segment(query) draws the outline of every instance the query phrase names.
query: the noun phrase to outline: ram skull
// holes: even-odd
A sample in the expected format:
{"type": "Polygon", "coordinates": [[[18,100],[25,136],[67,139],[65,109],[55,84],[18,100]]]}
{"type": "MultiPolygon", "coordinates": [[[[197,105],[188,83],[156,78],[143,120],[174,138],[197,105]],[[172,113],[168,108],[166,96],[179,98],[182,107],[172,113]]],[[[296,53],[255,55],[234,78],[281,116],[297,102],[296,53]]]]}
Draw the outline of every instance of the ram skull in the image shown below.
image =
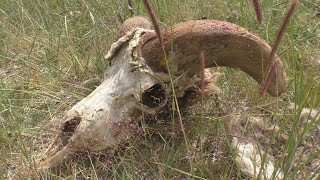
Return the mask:
{"type": "MultiPolygon", "coordinates": [[[[142,112],[149,114],[157,113],[168,103],[167,99],[172,96],[173,91],[171,84],[174,81],[175,93],[181,99],[187,90],[198,87],[197,75],[201,69],[199,57],[200,52],[204,53],[205,67],[224,66],[239,69],[249,75],[259,83],[263,81],[267,66],[271,48],[264,40],[243,28],[231,23],[213,20],[194,20],[180,23],[163,30],[163,47],[160,43],[154,31],[150,29],[150,24],[144,17],[134,17],[127,20],[123,25],[120,31],[121,38],[112,45],[106,57],[109,63],[104,80],[93,92],[75,105],[67,112],[58,135],[39,161],[37,166],[42,169],[51,167],[73,152],[81,150],[88,150],[94,152],[105,149],[120,142],[128,136],[128,123],[136,121],[142,112]]],[[[276,57],[276,72],[268,89],[269,95],[278,96],[284,92],[286,87],[286,78],[280,58],[276,57]]]]}

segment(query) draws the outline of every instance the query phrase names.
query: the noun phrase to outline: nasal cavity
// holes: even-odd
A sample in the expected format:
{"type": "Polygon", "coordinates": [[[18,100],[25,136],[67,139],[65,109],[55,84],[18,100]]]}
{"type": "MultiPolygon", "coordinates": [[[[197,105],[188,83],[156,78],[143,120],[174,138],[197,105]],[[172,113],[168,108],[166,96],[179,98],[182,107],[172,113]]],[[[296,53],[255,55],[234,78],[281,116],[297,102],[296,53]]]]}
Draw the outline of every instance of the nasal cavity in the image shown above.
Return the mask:
{"type": "Polygon", "coordinates": [[[75,117],[65,122],[62,127],[59,136],[62,142],[62,146],[65,146],[69,141],[69,140],[72,136],[78,126],[81,121],[81,118],[79,117],[75,117]]]}
{"type": "Polygon", "coordinates": [[[154,85],[145,91],[143,92],[141,102],[142,104],[147,106],[149,108],[155,108],[161,106],[166,100],[166,93],[165,89],[162,85],[158,84],[156,84],[154,85]]]}

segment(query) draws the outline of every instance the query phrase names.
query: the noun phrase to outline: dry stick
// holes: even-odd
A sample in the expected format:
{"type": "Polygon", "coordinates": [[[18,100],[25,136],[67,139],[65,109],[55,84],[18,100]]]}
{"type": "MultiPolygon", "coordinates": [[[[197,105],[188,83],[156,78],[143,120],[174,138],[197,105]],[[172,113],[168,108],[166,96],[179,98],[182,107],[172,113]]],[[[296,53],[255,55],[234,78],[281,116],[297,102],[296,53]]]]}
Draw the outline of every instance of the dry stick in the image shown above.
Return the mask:
{"type": "Polygon", "coordinates": [[[259,94],[260,97],[262,97],[265,93],[269,86],[271,82],[271,80],[275,73],[275,67],[276,63],[279,63],[276,61],[274,61],[275,53],[277,49],[279,46],[281,39],[292,16],[298,4],[298,0],[292,0],[292,1],[291,5],[284,18],[282,22],[282,24],[279,31],[278,31],[276,39],[271,51],[269,58],[268,73],[266,77],[266,79],[264,83],[261,87],[259,94]]]}
{"type": "Polygon", "coordinates": [[[205,77],[205,62],[204,53],[202,50],[200,53],[200,90],[201,98],[203,98],[205,93],[205,79],[204,81],[205,77]]]}
{"type": "MultiPolygon", "coordinates": [[[[163,39],[160,29],[159,21],[156,16],[153,10],[150,2],[148,1],[150,0],[145,0],[143,1],[145,6],[145,7],[149,14],[154,28],[158,39],[159,39],[161,45],[163,48],[163,39]]],[[[166,53],[164,52],[163,52],[164,54],[166,53]]]]}
{"type": "MultiPolygon", "coordinates": [[[[202,129],[204,122],[204,111],[203,113],[204,108],[204,104],[205,86],[205,62],[204,51],[202,50],[201,49],[199,57],[200,59],[200,93],[200,98],[201,106],[200,113],[201,115],[199,119],[201,130],[200,134],[200,138],[204,137],[203,136],[203,127],[202,129]]],[[[203,143],[202,143],[200,139],[200,152],[201,156],[202,158],[203,157],[203,143]]],[[[203,163],[203,158],[200,159],[203,163]]]]}
{"type": "Polygon", "coordinates": [[[128,0],[129,11],[130,11],[132,17],[134,14],[134,6],[132,0],[128,0]]]}
{"type": "MultiPolygon", "coordinates": [[[[150,0],[145,0],[143,1],[146,9],[147,10],[153,25],[155,31],[158,39],[159,39],[160,45],[161,45],[168,72],[169,77],[172,77],[168,61],[164,47],[163,41],[163,37],[160,30],[159,20],[157,18],[149,1],[150,0]]],[[[182,120],[181,113],[179,107],[177,98],[174,87],[174,83],[172,79],[173,78],[170,78],[170,82],[172,90],[173,96],[179,119],[179,123],[181,127],[181,131],[182,131],[187,149],[189,150],[188,146],[189,144],[187,140],[187,139],[184,126],[182,120]]],[[[191,159],[191,156],[189,159],[190,166],[192,171],[193,171],[193,167],[191,159]]]]}
{"type": "Polygon", "coordinates": [[[253,0],[253,3],[257,19],[258,25],[261,26],[262,22],[262,15],[261,4],[259,0],[253,0]]]}

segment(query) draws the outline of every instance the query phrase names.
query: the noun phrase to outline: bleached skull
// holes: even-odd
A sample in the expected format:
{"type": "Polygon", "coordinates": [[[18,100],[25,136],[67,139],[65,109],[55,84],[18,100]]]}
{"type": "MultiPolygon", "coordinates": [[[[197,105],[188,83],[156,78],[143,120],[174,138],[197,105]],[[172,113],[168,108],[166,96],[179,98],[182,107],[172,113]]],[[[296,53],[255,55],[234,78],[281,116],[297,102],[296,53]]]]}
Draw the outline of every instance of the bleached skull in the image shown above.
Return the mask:
{"type": "Polygon", "coordinates": [[[150,70],[139,56],[137,47],[139,43],[140,35],[149,30],[137,29],[127,34],[114,43],[106,58],[110,60],[110,65],[106,72],[105,79],[100,86],[96,88],[93,92],[70,109],[67,113],[66,120],[64,123],[58,138],[48,153],[57,153],[50,159],[53,161],[57,160],[67,155],[71,149],[75,149],[87,148],[92,151],[99,151],[117,143],[125,136],[125,127],[132,117],[141,110],[151,113],[155,112],[165,105],[167,98],[167,91],[165,84],[168,79],[166,75],[157,74],[150,71],[150,70]]]}
{"type": "MultiPolygon", "coordinates": [[[[128,30],[117,42],[113,44],[106,58],[110,61],[110,65],[106,71],[105,80],[89,95],[74,106],[68,111],[59,133],[38,164],[39,168],[47,168],[58,162],[71,153],[78,150],[100,151],[118,143],[128,135],[127,127],[130,121],[135,121],[140,113],[157,113],[167,102],[168,97],[172,96],[171,81],[172,79],[177,97],[183,97],[185,91],[191,88],[198,88],[197,75],[200,70],[199,52],[204,52],[206,68],[214,66],[225,66],[241,69],[259,82],[263,81],[263,76],[271,49],[267,43],[258,37],[250,33],[245,29],[231,23],[209,20],[190,21],[178,24],[163,31],[163,47],[159,43],[154,31],[146,29],[150,25],[143,23],[136,24],[135,17],[126,21],[123,26],[128,30]],[[168,69],[170,69],[171,77],[169,76],[168,69]]],[[[279,95],[285,91],[286,81],[281,61],[276,57],[276,74],[273,78],[268,91],[271,95],[279,95]]]]}

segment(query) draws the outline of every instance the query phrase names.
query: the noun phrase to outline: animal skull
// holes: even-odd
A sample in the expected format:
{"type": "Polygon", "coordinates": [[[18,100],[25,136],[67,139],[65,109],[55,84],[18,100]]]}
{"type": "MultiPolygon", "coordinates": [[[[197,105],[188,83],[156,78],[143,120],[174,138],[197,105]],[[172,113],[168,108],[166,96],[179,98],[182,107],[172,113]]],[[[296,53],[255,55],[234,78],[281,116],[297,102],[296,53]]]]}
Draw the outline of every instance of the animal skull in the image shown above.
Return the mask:
{"type": "MultiPolygon", "coordinates": [[[[69,154],[78,150],[100,151],[118,143],[128,135],[128,126],[142,111],[149,114],[156,113],[167,104],[167,100],[172,93],[170,77],[175,85],[176,96],[182,97],[187,89],[197,87],[197,75],[200,70],[199,55],[202,50],[205,55],[206,67],[219,66],[226,66],[240,69],[248,74],[258,82],[262,82],[271,48],[265,41],[250,33],[245,29],[231,23],[209,20],[190,21],[178,24],[163,31],[164,43],[162,48],[153,30],[143,29],[149,26],[144,23],[133,23],[135,16],[124,23],[126,32],[117,42],[113,44],[106,57],[111,64],[106,71],[105,80],[93,92],[70,109],[67,113],[61,129],[56,138],[37,164],[39,168],[47,168],[57,163],[69,154]],[[170,68],[171,77],[167,74],[170,68]]],[[[276,73],[268,90],[271,95],[277,96],[284,92],[286,85],[286,80],[281,61],[276,57],[276,73]]]]}

